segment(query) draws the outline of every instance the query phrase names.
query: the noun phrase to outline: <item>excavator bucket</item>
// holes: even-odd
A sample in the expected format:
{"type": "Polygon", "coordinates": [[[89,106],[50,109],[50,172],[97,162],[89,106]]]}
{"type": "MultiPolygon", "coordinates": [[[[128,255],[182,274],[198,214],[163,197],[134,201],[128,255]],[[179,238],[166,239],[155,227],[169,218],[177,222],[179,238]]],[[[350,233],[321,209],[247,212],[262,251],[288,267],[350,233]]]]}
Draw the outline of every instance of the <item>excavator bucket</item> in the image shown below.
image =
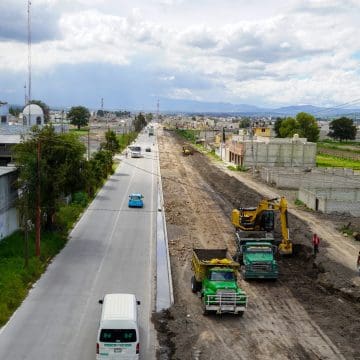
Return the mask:
{"type": "Polygon", "coordinates": [[[290,242],[286,244],[284,243],[280,243],[279,246],[279,253],[282,255],[292,255],[293,251],[292,247],[292,243],[290,242]]]}

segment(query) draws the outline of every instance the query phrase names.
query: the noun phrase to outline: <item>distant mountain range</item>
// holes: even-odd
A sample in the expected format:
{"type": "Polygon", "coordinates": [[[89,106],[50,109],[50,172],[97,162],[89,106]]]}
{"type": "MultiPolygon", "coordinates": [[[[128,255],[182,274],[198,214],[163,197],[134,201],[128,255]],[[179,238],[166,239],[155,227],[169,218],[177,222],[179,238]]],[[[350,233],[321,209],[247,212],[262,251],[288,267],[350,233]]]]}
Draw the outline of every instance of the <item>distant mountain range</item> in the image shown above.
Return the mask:
{"type": "MultiPolygon", "coordinates": [[[[181,113],[192,114],[221,115],[227,116],[232,115],[255,116],[270,116],[274,117],[279,116],[295,116],[297,113],[302,112],[310,113],[316,117],[323,118],[341,116],[356,116],[360,119],[360,108],[343,108],[340,106],[336,106],[332,108],[320,107],[309,105],[290,106],[277,108],[263,108],[246,104],[234,104],[222,102],[206,102],[190,100],[185,100],[165,98],[160,98],[160,113],[172,113],[177,114],[181,113]]],[[[156,112],[156,109],[152,108],[146,109],[127,109],[123,105],[122,108],[133,112],[156,112]]],[[[51,106],[51,110],[58,110],[67,109],[70,107],[51,106]]],[[[20,108],[24,107],[21,105],[9,105],[11,106],[20,108]]],[[[118,110],[116,109],[107,109],[110,110],[118,110]]],[[[95,111],[98,109],[90,109],[95,111]]]]}
{"type": "Polygon", "coordinates": [[[271,109],[272,108],[263,108],[251,105],[243,104],[235,104],[219,102],[217,103],[186,100],[165,99],[165,98],[160,100],[160,111],[163,112],[189,113],[220,114],[249,115],[278,116],[294,116],[300,112],[306,112],[318,117],[331,117],[341,115],[357,114],[360,115],[360,108],[348,109],[339,107],[330,108],[308,105],[290,106],[271,109]]]}

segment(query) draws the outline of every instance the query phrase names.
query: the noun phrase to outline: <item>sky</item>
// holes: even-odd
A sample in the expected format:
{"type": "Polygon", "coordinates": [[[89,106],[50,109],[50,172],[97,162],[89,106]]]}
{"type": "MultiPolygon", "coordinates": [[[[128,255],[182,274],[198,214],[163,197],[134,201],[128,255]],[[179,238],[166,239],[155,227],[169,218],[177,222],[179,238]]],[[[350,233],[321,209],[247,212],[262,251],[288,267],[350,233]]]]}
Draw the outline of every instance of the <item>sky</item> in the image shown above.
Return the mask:
{"type": "MultiPolygon", "coordinates": [[[[104,109],[156,109],[157,100],[168,99],[176,101],[193,100],[202,102],[244,104],[270,108],[294,105],[334,106],[345,103],[360,105],[360,0],[117,0],[31,0],[31,98],[41,100],[52,107],[67,107],[82,105],[93,109],[100,108],[103,97],[104,109]]],[[[28,63],[27,0],[0,0],[0,100],[13,104],[24,104],[28,85],[28,63]]]]}

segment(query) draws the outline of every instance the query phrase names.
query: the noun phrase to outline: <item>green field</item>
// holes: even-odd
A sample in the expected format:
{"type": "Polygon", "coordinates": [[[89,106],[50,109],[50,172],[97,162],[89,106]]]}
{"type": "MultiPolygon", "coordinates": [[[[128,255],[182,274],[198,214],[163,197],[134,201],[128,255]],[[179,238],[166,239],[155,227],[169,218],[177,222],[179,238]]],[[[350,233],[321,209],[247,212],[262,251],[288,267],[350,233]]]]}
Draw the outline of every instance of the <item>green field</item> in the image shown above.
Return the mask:
{"type": "Polygon", "coordinates": [[[360,170],[360,161],[358,161],[342,158],[336,157],[329,155],[322,154],[318,154],[316,157],[316,163],[318,167],[333,167],[350,168],[354,170],[360,170]]]}

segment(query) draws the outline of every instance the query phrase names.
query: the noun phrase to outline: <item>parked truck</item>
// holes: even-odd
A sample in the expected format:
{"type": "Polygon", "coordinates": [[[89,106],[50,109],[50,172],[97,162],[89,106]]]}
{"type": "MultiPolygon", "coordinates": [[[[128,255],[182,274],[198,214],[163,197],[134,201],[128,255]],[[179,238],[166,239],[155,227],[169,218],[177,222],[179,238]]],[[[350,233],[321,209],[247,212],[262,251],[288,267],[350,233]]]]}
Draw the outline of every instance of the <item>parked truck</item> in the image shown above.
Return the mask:
{"type": "Polygon", "coordinates": [[[244,291],[237,285],[237,274],[240,264],[231,259],[228,255],[227,249],[193,249],[192,264],[192,269],[194,273],[191,279],[191,288],[194,293],[199,293],[202,300],[203,310],[203,314],[208,314],[209,312],[224,313],[233,313],[242,316],[247,306],[247,297],[244,291]]]}
{"type": "Polygon", "coordinates": [[[263,278],[268,279],[278,279],[278,265],[275,256],[278,247],[275,245],[273,236],[265,232],[248,232],[236,231],[236,239],[237,251],[233,259],[237,261],[241,264],[241,272],[244,279],[259,279],[263,278]]]}

